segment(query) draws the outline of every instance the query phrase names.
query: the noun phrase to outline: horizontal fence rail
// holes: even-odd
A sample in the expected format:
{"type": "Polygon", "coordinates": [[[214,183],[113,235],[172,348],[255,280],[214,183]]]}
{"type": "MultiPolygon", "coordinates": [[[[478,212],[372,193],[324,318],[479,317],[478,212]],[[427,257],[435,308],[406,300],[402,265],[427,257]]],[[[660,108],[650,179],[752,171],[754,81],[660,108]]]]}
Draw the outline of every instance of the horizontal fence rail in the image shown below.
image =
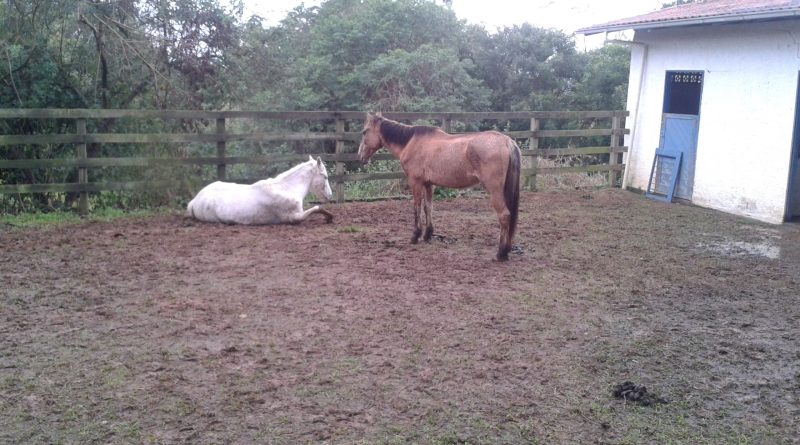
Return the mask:
{"type": "MultiPolygon", "coordinates": [[[[28,119],[39,120],[62,120],[74,123],[75,133],[43,134],[0,134],[0,151],[5,147],[56,144],[71,144],[76,146],[75,158],[27,159],[8,159],[0,156],[0,169],[31,169],[78,168],[78,183],[0,184],[0,194],[45,193],[80,193],[79,207],[82,213],[88,212],[87,194],[104,191],[139,191],[171,187],[175,182],[157,179],[121,182],[88,182],[88,169],[111,167],[163,167],[187,165],[217,165],[217,179],[226,180],[226,166],[236,164],[267,165],[284,162],[296,162],[308,159],[308,154],[274,154],[255,156],[227,156],[227,143],[234,142],[330,141],[335,143],[335,152],[312,154],[336,165],[330,179],[335,185],[337,202],[344,201],[344,186],[345,182],[396,179],[404,178],[402,171],[370,173],[347,173],[343,163],[357,161],[357,154],[346,150],[347,145],[353,146],[361,139],[360,131],[346,131],[346,121],[363,121],[366,113],[345,111],[333,112],[314,111],[303,112],[84,109],[0,109],[0,120],[28,119]],[[87,144],[183,144],[187,143],[216,144],[216,156],[158,157],[87,157],[87,144]],[[114,119],[196,120],[205,121],[214,131],[203,133],[91,133],[87,131],[87,121],[114,119]],[[307,131],[233,132],[227,122],[235,119],[278,121],[328,122],[334,124],[334,131],[307,131]]],[[[620,143],[629,131],[622,126],[628,111],[525,111],[521,112],[436,112],[382,113],[385,117],[402,121],[431,120],[441,122],[442,129],[449,131],[454,122],[522,120],[530,123],[529,130],[502,132],[518,141],[523,148],[522,155],[532,160],[522,171],[527,183],[535,185],[536,175],[584,172],[607,172],[609,185],[616,185],[625,167],[620,156],[628,150],[620,143]],[[537,158],[609,155],[609,161],[605,164],[537,168],[537,158]],[[567,138],[606,136],[611,142],[607,145],[592,147],[539,148],[544,138],[567,138]],[[610,120],[609,128],[561,129],[541,129],[542,122],[547,120],[610,120]]],[[[394,160],[389,153],[377,153],[373,160],[394,160]]]]}

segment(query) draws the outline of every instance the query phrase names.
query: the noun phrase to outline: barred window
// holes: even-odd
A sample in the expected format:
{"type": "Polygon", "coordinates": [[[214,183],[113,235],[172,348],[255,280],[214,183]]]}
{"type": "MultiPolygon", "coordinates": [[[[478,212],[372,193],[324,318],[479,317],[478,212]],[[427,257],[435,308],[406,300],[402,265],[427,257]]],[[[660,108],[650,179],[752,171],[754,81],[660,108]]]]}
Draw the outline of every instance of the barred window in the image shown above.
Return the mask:
{"type": "Polygon", "coordinates": [[[698,84],[702,83],[703,78],[702,73],[694,72],[670,72],[670,79],[672,83],[693,83],[698,84]]]}
{"type": "Polygon", "coordinates": [[[703,71],[666,71],[666,78],[664,102],[663,112],[674,114],[699,115],[703,80],[703,71]]]}

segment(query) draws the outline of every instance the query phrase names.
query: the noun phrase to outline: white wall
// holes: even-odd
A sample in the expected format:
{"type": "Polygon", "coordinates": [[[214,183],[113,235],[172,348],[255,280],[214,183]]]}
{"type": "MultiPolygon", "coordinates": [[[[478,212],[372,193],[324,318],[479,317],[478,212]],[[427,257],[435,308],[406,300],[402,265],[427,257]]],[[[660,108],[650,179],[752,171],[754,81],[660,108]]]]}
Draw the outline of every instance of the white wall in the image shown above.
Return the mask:
{"type": "Polygon", "coordinates": [[[694,188],[692,200],[695,204],[775,223],[783,221],[786,202],[798,76],[800,69],[800,20],[750,24],[701,26],[636,32],[634,40],[645,45],[632,45],[631,71],[627,106],[632,115],[626,121],[631,132],[625,143],[632,149],[628,155],[625,186],[646,190],[655,150],[659,142],[666,71],[704,71],[704,78],[701,105],[694,188]],[[643,81],[639,91],[640,77],[643,81]]]}

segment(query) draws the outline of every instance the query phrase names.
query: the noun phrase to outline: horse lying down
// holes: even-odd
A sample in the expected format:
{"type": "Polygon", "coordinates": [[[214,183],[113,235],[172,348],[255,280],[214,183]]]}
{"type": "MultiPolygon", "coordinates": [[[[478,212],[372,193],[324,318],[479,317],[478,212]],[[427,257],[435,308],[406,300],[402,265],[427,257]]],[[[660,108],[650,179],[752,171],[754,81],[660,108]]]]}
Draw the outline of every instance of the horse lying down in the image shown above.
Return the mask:
{"type": "Polygon", "coordinates": [[[259,181],[253,184],[240,184],[217,181],[203,188],[187,205],[187,215],[201,221],[231,224],[299,224],[314,213],[324,214],[328,223],[333,222],[333,214],[317,206],[303,210],[303,200],[310,191],[317,199],[327,201],[331,199],[332,194],[326,168],[320,158],[314,159],[309,155],[309,160],[289,169],[276,177],[259,181]]]}

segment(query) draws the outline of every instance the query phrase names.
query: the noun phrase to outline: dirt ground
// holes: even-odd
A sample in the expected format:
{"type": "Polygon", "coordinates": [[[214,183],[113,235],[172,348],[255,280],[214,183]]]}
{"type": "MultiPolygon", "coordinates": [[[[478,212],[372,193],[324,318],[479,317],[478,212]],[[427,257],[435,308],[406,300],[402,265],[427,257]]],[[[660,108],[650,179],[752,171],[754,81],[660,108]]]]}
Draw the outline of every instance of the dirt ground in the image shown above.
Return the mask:
{"type": "Polygon", "coordinates": [[[516,246],[508,263],[492,262],[499,230],[485,198],[434,201],[435,239],[429,244],[410,245],[412,210],[408,200],[328,205],[337,218],[332,225],[317,217],[298,226],[248,227],[197,223],[175,215],[80,224],[40,230],[0,228],[0,444],[93,443],[377,444],[726,443],[800,443],[800,227],[793,225],[773,226],[687,205],[657,203],[630,192],[608,189],[523,193],[516,246]],[[645,386],[655,402],[650,406],[614,398],[614,386],[626,381],[645,386]]]}

